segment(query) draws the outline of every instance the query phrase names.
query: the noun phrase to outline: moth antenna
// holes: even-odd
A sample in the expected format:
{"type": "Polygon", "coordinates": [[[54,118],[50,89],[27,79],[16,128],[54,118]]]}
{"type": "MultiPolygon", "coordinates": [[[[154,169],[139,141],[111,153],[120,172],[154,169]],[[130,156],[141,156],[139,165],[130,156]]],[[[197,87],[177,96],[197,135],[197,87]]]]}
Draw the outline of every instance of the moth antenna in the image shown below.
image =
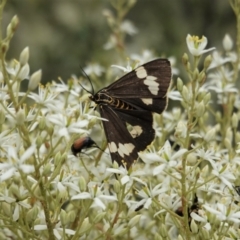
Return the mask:
{"type": "Polygon", "coordinates": [[[87,92],[92,95],[94,95],[94,90],[92,82],[90,78],[86,73],[82,67],[80,65],[80,68],[83,73],[89,81],[92,89],[92,92],[88,91],[87,89],[82,86],[83,85],[79,83],[82,88],[87,92]]]}

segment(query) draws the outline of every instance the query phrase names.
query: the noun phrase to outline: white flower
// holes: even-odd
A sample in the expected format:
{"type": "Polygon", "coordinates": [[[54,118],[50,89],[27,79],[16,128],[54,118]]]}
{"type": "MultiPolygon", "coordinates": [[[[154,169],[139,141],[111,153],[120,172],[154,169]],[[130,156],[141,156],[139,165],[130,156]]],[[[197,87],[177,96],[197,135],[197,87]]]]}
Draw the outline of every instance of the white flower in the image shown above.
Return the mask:
{"type": "Polygon", "coordinates": [[[155,59],[153,58],[157,58],[153,55],[152,51],[151,51],[147,49],[146,49],[144,50],[143,50],[141,55],[137,54],[131,54],[130,57],[131,59],[136,61],[140,63],[138,64],[143,64],[149,61],[155,59]]]}
{"type": "Polygon", "coordinates": [[[153,171],[153,175],[157,175],[161,173],[166,167],[173,167],[177,165],[177,161],[187,151],[186,149],[181,149],[175,153],[173,153],[171,146],[169,142],[170,141],[166,141],[163,147],[162,147],[158,153],[153,153],[155,154],[149,153],[139,153],[140,156],[144,162],[149,163],[147,162],[151,159],[152,160],[160,163],[160,165],[154,168],[153,171]]]}
{"type": "Polygon", "coordinates": [[[234,59],[233,58],[228,56],[229,57],[223,57],[216,51],[214,51],[212,55],[212,61],[208,69],[208,71],[211,69],[221,66],[228,62],[234,62],[234,59]]]}
{"type": "Polygon", "coordinates": [[[59,175],[55,178],[55,180],[50,183],[53,184],[55,188],[57,188],[60,193],[62,192],[66,192],[66,188],[68,188],[77,192],[80,192],[79,186],[74,181],[78,180],[79,178],[80,177],[75,177],[74,179],[72,175],[64,175],[63,177],[59,175]]]}
{"type": "MultiPolygon", "coordinates": [[[[229,210],[229,206],[225,206],[224,204],[218,203],[217,203],[215,208],[212,207],[205,204],[201,207],[203,207],[209,212],[213,213],[219,220],[220,221],[225,221],[229,222],[240,223],[240,211],[234,212],[230,212],[229,210]]],[[[215,205],[213,206],[215,207],[215,205]]]]}
{"type": "Polygon", "coordinates": [[[121,70],[125,73],[127,73],[131,71],[132,71],[132,66],[131,68],[130,63],[128,60],[128,63],[126,67],[121,66],[117,65],[111,65],[111,67],[113,67],[117,68],[121,70]]]}
{"type": "Polygon", "coordinates": [[[22,171],[22,172],[27,174],[33,172],[34,170],[34,166],[27,164],[23,163],[27,160],[33,155],[36,148],[36,146],[35,145],[31,145],[19,158],[17,149],[11,146],[8,149],[8,153],[7,158],[8,156],[8,161],[4,163],[0,163],[0,182],[3,181],[4,181],[10,178],[14,175],[16,171],[22,171]]]}
{"type": "Polygon", "coordinates": [[[147,187],[145,187],[136,193],[143,199],[136,205],[141,206],[142,204],[144,208],[147,209],[148,209],[152,202],[152,199],[159,195],[161,193],[163,193],[167,191],[168,189],[167,187],[163,187],[162,184],[163,183],[161,183],[152,188],[151,184],[149,188],[147,187]]]}
{"type": "Polygon", "coordinates": [[[213,168],[213,169],[217,169],[217,168],[215,160],[220,160],[220,158],[216,156],[216,154],[212,149],[208,149],[206,152],[204,149],[196,149],[196,156],[197,156],[209,162],[213,168]]]}
{"type": "Polygon", "coordinates": [[[115,35],[111,34],[107,42],[108,43],[105,43],[103,47],[105,50],[109,50],[115,47],[116,45],[117,47],[117,43],[118,41],[115,35]]]}
{"type": "Polygon", "coordinates": [[[23,197],[24,200],[21,200],[17,197],[11,198],[13,197],[8,196],[9,191],[6,188],[5,190],[5,194],[1,193],[0,194],[0,201],[7,202],[7,203],[11,203],[12,209],[14,209],[13,211],[13,215],[12,217],[14,221],[16,221],[18,220],[20,215],[22,211],[21,208],[31,209],[31,205],[27,203],[27,201],[24,197],[28,195],[28,191],[22,186],[20,186],[18,190],[20,198],[23,197]]]}
{"type": "Polygon", "coordinates": [[[98,64],[95,63],[91,63],[87,65],[88,66],[84,68],[84,70],[87,75],[91,75],[92,74],[98,76],[98,77],[102,75],[102,73],[106,70],[103,67],[98,64]]]}
{"type": "MultiPolygon", "coordinates": [[[[63,233],[69,235],[73,235],[77,232],[75,231],[70,229],[64,228],[61,227],[61,222],[59,221],[58,223],[54,225],[54,227],[53,231],[56,238],[57,239],[63,239],[63,233]]],[[[47,226],[48,225],[43,224],[35,225],[34,228],[35,231],[44,231],[48,229],[47,226]]]]}
{"type": "Polygon", "coordinates": [[[96,185],[92,185],[94,186],[89,186],[89,192],[83,192],[79,194],[72,197],[71,200],[75,200],[92,199],[93,201],[91,208],[92,207],[99,207],[104,210],[106,209],[106,206],[102,200],[111,201],[117,201],[117,200],[116,196],[112,196],[104,195],[102,189],[103,185],[102,187],[100,187],[96,185]]]}
{"type": "Polygon", "coordinates": [[[27,96],[32,99],[38,104],[44,106],[49,109],[52,110],[60,110],[58,103],[56,100],[53,100],[57,97],[58,93],[56,92],[50,90],[52,89],[41,87],[41,85],[38,89],[38,94],[32,92],[27,96]],[[57,106],[59,107],[56,107],[57,106]]]}
{"type": "Polygon", "coordinates": [[[233,185],[234,180],[236,180],[236,179],[233,174],[229,171],[228,172],[228,168],[227,168],[221,164],[216,164],[217,168],[216,168],[212,170],[212,174],[216,176],[227,186],[231,189],[232,187],[232,183],[233,185]]]}
{"type": "Polygon", "coordinates": [[[197,36],[192,36],[189,34],[188,33],[186,40],[188,48],[190,52],[193,56],[199,56],[207,52],[211,51],[215,49],[214,47],[209,49],[205,49],[207,45],[207,39],[204,35],[202,38],[200,38],[197,36]]]}
{"type": "Polygon", "coordinates": [[[70,138],[69,132],[70,133],[90,133],[86,130],[82,128],[84,128],[88,125],[89,121],[87,120],[82,120],[77,122],[69,123],[69,121],[68,117],[63,114],[58,113],[58,114],[49,115],[48,118],[49,121],[55,124],[55,128],[54,129],[56,134],[60,136],[61,137],[65,136],[64,137],[69,140],[70,138]]]}
{"type": "Polygon", "coordinates": [[[139,172],[131,172],[129,176],[129,174],[128,170],[122,166],[121,165],[118,169],[112,168],[107,168],[107,171],[113,173],[122,175],[121,180],[121,184],[124,185],[128,183],[129,185],[133,183],[133,181],[139,182],[140,183],[144,185],[145,185],[145,182],[144,182],[140,179],[134,176],[139,175],[141,176],[143,173],[139,172]]]}
{"type": "Polygon", "coordinates": [[[133,35],[137,33],[137,29],[133,24],[133,23],[128,20],[124,20],[121,25],[120,27],[122,31],[130,35],[133,35]]]}

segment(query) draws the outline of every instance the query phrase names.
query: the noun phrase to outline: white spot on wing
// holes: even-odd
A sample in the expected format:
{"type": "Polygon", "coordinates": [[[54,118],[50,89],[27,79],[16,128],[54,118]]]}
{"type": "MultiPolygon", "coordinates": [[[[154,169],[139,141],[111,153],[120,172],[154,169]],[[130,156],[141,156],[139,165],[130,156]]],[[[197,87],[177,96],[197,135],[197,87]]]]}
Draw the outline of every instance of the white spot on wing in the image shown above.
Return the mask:
{"type": "Polygon", "coordinates": [[[117,152],[118,150],[116,144],[113,142],[112,142],[108,144],[109,146],[110,152],[117,152]]]}
{"type": "Polygon", "coordinates": [[[148,86],[149,91],[154,95],[157,95],[159,90],[159,83],[158,83],[154,80],[157,80],[157,78],[153,76],[147,76],[145,80],[144,79],[144,84],[148,86]]]}
{"type": "Polygon", "coordinates": [[[125,154],[126,155],[129,156],[135,147],[132,143],[128,143],[124,144],[120,143],[118,144],[119,146],[118,148],[117,145],[113,142],[112,142],[108,144],[109,146],[110,152],[114,153],[118,152],[119,156],[120,155],[123,159],[125,154]]]}
{"type": "Polygon", "coordinates": [[[136,69],[135,69],[137,77],[141,79],[144,78],[148,77],[147,76],[147,73],[144,67],[142,66],[140,67],[136,69]]]}
{"type": "Polygon", "coordinates": [[[153,99],[149,98],[141,98],[141,99],[143,102],[144,103],[147,105],[149,105],[153,104],[153,99]]]}
{"type": "Polygon", "coordinates": [[[141,135],[143,131],[141,126],[137,125],[135,126],[133,126],[133,128],[131,132],[130,133],[133,138],[135,138],[141,135]]]}

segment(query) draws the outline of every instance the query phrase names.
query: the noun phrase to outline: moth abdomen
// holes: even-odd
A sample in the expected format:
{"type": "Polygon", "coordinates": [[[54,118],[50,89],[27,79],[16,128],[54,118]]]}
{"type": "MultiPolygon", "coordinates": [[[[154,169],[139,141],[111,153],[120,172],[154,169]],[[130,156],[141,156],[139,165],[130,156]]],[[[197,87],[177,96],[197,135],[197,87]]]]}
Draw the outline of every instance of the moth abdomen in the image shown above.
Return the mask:
{"type": "Polygon", "coordinates": [[[111,106],[112,107],[120,109],[132,110],[135,109],[133,106],[125,102],[120,99],[115,98],[105,93],[97,93],[93,98],[92,100],[95,101],[96,104],[106,104],[111,106]]]}

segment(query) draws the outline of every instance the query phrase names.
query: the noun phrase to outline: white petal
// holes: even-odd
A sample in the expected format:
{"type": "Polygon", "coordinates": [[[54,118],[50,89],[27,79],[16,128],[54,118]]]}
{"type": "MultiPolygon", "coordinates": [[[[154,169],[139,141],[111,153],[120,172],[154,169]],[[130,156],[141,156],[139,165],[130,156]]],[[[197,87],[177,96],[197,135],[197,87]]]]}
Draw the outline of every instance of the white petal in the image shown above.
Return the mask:
{"type": "Polygon", "coordinates": [[[130,177],[126,175],[123,177],[122,177],[121,181],[122,185],[123,185],[130,181],[130,177]]]}
{"type": "Polygon", "coordinates": [[[33,154],[36,148],[36,145],[33,145],[29,147],[24,153],[21,157],[20,160],[22,163],[27,159],[29,159],[33,154]]]}
{"type": "Polygon", "coordinates": [[[159,174],[165,169],[166,165],[167,164],[161,164],[161,165],[155,168],[154,167],[153,174],[154,176],[159,174]]]}
{"type": "Polygon", "coordinates": [[[84,199],[91,199],[91,197],[90,193],[86,192],[83,192],[79,194],[72,197],[71,200],[84,199]]]}
{"type": "Polygon", "coordinates": [[[47,228],[47,226],[45,225],[35,225],[34,228],[34,230],[46,230],[47,228]]]}
{"type": "Polygon", "coordinates": [[[19,168],[25,173],[30,173],[35,171],[35,170],[34,166],[26,164],[22,164],[22,166],[21,164],[19,168]]]}
{"type": "Polygon", "coordinates": [[[13,221],[17,221],[19,218],[19,206],[20,205],[16,204],[13,215],[13,221]]]}
{"type": "Polygon", "coordinates": [[[14,173],[15,173],[16,169],[14,168],[10,168],[10,169],[0,176],[0,182],[3,181],[4,181],[10,178],[10,176],[11,178],[14,173]]]}
{"type": "Polygon", "coordinates": [[[104,210],[106,209],[106,207],[102,201],[98,198],[94,198],[94,203],[98,206],[104,210]]]}

